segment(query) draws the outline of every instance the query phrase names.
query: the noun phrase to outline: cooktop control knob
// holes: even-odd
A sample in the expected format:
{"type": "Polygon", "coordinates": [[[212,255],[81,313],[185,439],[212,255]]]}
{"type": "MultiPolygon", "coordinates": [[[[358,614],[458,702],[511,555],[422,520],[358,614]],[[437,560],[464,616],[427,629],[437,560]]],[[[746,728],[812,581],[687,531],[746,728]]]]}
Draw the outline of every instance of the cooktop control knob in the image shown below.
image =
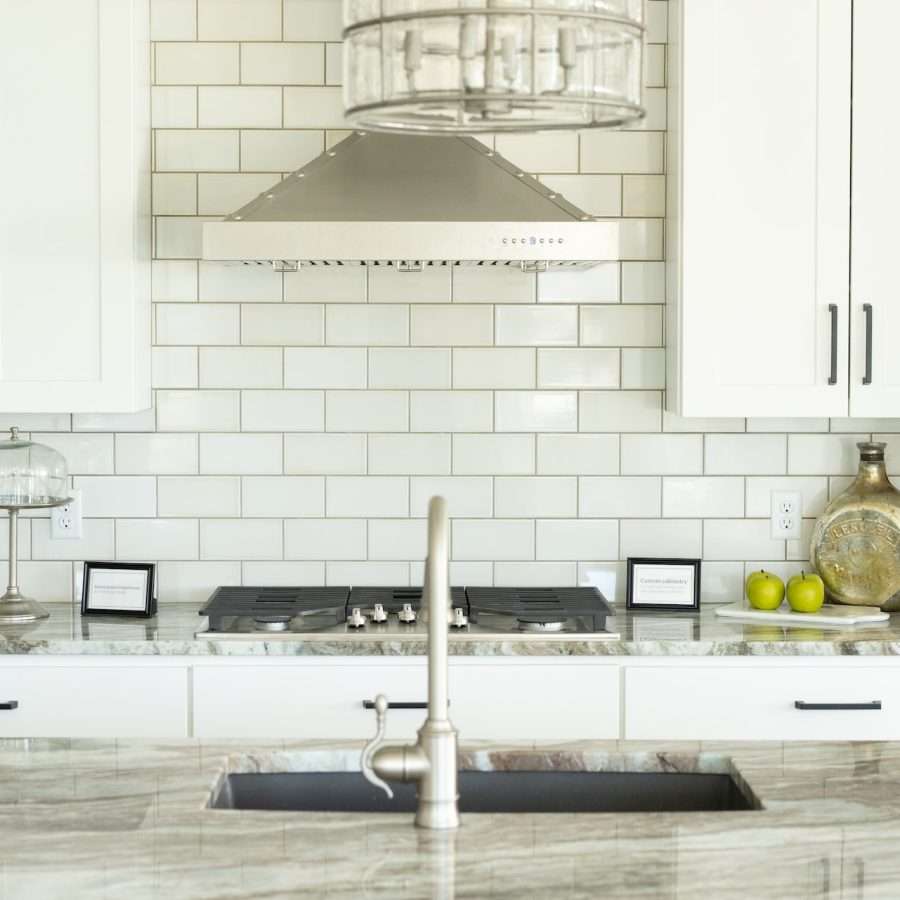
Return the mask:
{"type": "Polygon", "coordinates": [[[375,603],[371,618],[374,623],[382,624],[388,621],[388,615],[384,608],[383,604],[375,603]]]}
{"type": "Polygon", "coordinates": [[[398,614],[399,621],[406,624],[414,624],[417,618],[417,614],[410,603],[404,603],[402,608],[398,614]]]}
{"type": "Polygon", "coordinates": [[[468,626],[468,618],[462,607],[453,607],[450,623],[451,627],[459,629],[468,626]]]}
{"type": "Polygon", "coordinates": [[[347,619],[348,626],[352,628],[360,628],[366,626],[366,618],[362,613],[360,607],[354,607],[347,619]]]}

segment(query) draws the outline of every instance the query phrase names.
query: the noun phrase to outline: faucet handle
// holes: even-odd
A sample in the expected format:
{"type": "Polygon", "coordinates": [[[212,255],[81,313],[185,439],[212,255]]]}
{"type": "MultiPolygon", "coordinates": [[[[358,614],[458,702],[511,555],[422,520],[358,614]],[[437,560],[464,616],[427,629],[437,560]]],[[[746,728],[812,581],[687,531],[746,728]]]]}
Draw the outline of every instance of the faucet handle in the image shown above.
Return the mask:
{"type": "Polygon", "coordinates": [[[394,794],[390,786],[374,772],[373,760],[376,753],[384,741],[386,729],[386,718],[389,705],[387,697],[382,694],[378,694],[375,699],[374,704],[377,725],[375,737],[365,745],[361,758],[361,768],[363,776],[373,785],[384,790],[389,798],[393,798],[394,794]]]}

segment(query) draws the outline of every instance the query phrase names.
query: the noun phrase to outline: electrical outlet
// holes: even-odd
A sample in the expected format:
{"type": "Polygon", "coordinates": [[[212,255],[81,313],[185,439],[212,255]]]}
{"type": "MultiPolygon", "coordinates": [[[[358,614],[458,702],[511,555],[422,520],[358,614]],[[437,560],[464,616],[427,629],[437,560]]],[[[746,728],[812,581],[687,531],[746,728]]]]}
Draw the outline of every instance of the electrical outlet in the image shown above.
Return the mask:
{"type": "Polygon", "coordinates": [[[774,540],[798,540],[801,535],[802,513],[802,496],[800,492],[792,491],[771,491],[771,535],[774,540]]]}
{"type": "Polygon", "coordinates": [[[51,508],[50,533],[51,540],[70,540],[81,539],[83,531],[82,524],[82,505],[81,490],[73,489],[69,491],[72,499],[66,505],[51,508]]]}

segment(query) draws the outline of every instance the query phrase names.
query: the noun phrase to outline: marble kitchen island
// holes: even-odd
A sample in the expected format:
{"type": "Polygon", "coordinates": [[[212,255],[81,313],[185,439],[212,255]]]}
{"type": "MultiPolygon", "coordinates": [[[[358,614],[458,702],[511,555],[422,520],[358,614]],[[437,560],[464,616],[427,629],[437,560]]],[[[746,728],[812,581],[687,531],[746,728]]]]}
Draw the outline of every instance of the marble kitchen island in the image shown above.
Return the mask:
{"type": "Polygon", "coordinates": [[[225,772],[355,769],[360,745],[325,743],[207,743],[191,740],[158,743],[57,740],[5,740],[0,745],[0,895],[6,900],[97,898],[217,900],[221,898],[473,898],[710,898],[894,898],[900,895],[900,867],[895,852],[900,833],[900,743],[757,744],[641,743],[609,742],[503,749],[483,746],[462,753],[464,768],[576,768],[631,771],[733,771],[751,787],[763,809],[739,812],[658,814],[466,815],[458,832],[448,836],[416,830],[406,814],[232,812],[207,808],[211,790],[225,772]]]}

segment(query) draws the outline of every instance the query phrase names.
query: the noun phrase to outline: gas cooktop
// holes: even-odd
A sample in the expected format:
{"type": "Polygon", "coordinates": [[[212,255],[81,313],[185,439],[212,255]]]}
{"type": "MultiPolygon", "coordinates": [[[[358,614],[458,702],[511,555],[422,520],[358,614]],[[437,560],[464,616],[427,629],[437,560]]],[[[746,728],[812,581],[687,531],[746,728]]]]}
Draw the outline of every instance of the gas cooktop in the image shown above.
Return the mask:
{"type": "MultiPolygon", "coordinates": [[[[427,633],[426,616],[420,587],[244,587],[218,587],[199,614],[209,618],[208,628],[197,632],[198,637],[221,639],[327,639],[349,632],[363,639],[424,639],[427,633]]],[[[460,640],[517,634],[565,639],[618,639],[606,622],[613,614],[602,594],[593,587],[533,588],[453,587],[451,591],[450,629],[453,637],[460,640]]]]}

